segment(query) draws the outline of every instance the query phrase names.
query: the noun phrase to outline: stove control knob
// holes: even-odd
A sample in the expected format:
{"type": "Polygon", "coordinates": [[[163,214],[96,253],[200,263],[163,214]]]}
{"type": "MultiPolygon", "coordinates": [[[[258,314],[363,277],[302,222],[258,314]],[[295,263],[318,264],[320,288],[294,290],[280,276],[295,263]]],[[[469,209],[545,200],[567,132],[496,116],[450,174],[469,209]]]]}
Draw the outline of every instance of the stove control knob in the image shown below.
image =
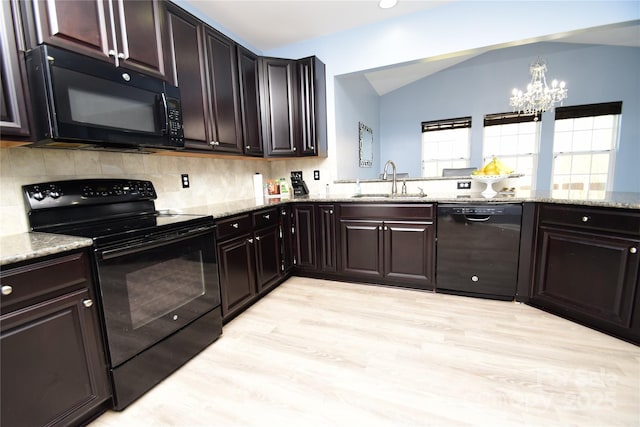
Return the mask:
{"type": "Polygon", "coordinates": [[[55,199],[59,198],[61,195],[57,190],[53,190],[49,192],[49,196],[55,199]]]}
{"type": "Polygon", "coordinates": [[[46,195],[40,191],[36,191],[38,192],[33,193],[32,198],[38,201],[41,201],[45,199],[46,197],[46,195]]]}

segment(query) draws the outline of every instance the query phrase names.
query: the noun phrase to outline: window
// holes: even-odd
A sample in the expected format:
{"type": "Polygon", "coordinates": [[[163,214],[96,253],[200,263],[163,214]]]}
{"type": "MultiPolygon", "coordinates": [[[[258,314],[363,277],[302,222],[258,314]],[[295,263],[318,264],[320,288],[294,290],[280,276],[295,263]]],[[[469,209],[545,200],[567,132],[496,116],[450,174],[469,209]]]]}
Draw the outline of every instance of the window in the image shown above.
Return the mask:
{"type": "Polygon", "coordinates": [[[469,167],[470,157],[470,139],[471,117],[466,117],[462,118],[431,121],[422,123],[422,177],[442,176],[442,170],[445,168],[462,168],[469,167]]]}
{"type": "Polygon", "coordinates": [[[553,161],[551,186],[552,196],[570,199],[604,199],[606,191],[611,189],[621,110],[622,102],[607,103],[568,107],[560,107],[556,109],[553,149],[554,157],[553,161]]]}
{"type": "Polygon", "coordinates": [[[489,162],[493,157],[497,157],[519,174],[524,174],[519,179],[519,193],[525,196],[535,189],[535,172],[537,168],[537,163],[540,135],[540,121],[535,120],[535,114],[506,113],[486,115],[484,119],[483,152],[483,164],[489,162]]]}

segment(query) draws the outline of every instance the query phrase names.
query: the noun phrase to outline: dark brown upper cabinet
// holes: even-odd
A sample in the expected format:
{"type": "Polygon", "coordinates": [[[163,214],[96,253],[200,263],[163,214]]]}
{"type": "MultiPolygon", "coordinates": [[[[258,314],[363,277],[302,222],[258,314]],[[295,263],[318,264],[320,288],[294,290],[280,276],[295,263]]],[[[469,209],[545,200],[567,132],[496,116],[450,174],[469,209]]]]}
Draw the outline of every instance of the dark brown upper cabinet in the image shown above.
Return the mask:
{"type": "Polygon", "coordinates": [[[168,56],[173,64],[172,82],[180,88],[186,149],[204,150],[214,152],[239,154],[243,153],[243,142],[238,75],[237,45],[231,40],[205,25],[199,20],[171,3],[167,3],[167,18],[169,30],[168,56]]]}
{"type": "Polygon", "coordinates": [[[303,156],[327,156],[326,113],[326,75],[324,63],[315,57],[309,57],[297,61],[299,104],[300,137],[298,153],[303,156]]]}
{"type": "Polygon", "coordinates": [[[238,77],[236,45],[233,41],[212,29],[206,28],[206,53],[208,68],[209,101],[211,118],[209,122],[211,138],[210,143],[214,151],[243,154],[238,77]]]}
{"type": "Polygon", "coordinates": [[[23,2],[25,26],[28,31],[29,48],[39,44],[48,44],[67,49],[113,63],[119,66],[164,78],[167,73],[163,47],[166,34],[164,16],[164,3],[160,0],[114,0],[110,1],[96,0],[79,1],[57,0],[23,2]]]}
{"type": "Polygon", "coordinates": [[[3,0],[0,5],[0,20],[2,24],[0,31],[0,134],[21,138],[29,136],[28,108],[24,100],[28,99],[26,81],[22,56],[21,36],[19,30],[19,20],[17,16],[18,10],[13,9],[15,3],[3,0]]]}
{"type": "Polygon", "coordinates": [[[297,61],[277,58],[261,58],[261,100],[263,137],[266,157],[317,156],[326,156],[327,149],[326,130],[326,99],[325,66],[317,57],[309,57],[297,61]]]}
{"type": "Polygon", "coordinates": [[[296,66],[293,60],[263,57],[260,61],[261,87],[262,132],[266,157],[289,157],[297,155],[299,136],[297,101],[296,66]]]}
{"type": "Polygon", "coordinates": [[[250,156],[262,157],[264,153],[262,142],[261,123],[259,101],[258,57],[247,49],[238,45],[237,50],[240,90],[241,112],[241,117],[244,147],[244,154],[250,156]]]}

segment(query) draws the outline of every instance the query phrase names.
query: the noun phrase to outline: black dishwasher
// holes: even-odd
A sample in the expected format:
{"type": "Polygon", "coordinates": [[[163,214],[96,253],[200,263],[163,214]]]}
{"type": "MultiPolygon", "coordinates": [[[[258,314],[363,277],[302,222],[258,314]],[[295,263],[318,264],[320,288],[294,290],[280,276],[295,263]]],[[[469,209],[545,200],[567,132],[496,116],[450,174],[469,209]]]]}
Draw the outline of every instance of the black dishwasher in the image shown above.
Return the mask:
{"type": "Polygon", "coordinates": [[[437,240],[436,287],[439,292],[506,300],[514,300],[516,290],[522,210],[521,204],[439,204],[437,210],[437,240]]]}

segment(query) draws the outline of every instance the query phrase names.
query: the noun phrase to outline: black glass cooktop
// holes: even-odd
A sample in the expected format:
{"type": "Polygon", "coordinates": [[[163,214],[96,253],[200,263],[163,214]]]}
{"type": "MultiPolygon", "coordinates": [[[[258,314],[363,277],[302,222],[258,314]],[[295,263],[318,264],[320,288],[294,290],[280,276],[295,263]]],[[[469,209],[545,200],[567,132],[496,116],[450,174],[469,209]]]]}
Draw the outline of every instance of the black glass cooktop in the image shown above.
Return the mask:
{"type": "Polygon", "coordinates": [[[168,232],[214,225],[213,217],[204,215],[165,214],[158,213],[154,214],[80,223],[39,228],[38,231],[92,238],[96,247],[121,241],[127,241],[168,232]]]}

